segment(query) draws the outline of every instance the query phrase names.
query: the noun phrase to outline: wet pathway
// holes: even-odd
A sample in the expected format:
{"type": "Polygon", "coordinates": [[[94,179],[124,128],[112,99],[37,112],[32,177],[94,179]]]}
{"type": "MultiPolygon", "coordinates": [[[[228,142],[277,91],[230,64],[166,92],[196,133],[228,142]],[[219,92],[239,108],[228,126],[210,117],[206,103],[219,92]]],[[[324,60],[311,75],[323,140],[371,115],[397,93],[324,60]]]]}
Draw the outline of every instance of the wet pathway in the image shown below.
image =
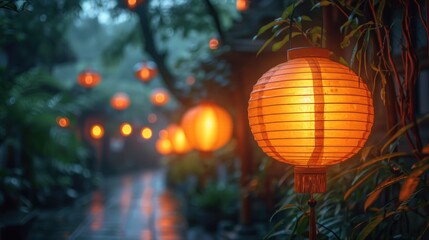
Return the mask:
{"type": "Polygon", "coordinates": [[[180,212],[179,203],[165,187],[163,171],[152,171],[131,175],[126,175],[119,177],[105,180],[101,188],[77,202],[74,206],[57,211],[42,214],[33,226],[28,239],[40,239],[47,240],[52,239],[113,240],[174,240],[185,239],[186,223],[180,212]]]}

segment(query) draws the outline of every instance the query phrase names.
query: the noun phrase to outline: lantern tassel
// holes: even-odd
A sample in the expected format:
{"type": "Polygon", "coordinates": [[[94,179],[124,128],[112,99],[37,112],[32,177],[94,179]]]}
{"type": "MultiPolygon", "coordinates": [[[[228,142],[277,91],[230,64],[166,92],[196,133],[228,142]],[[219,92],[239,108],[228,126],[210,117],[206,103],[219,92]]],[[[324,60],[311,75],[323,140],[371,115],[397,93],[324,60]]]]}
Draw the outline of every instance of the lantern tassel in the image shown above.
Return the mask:
{"type": "Polygon", "coordinates": [[[313,167],[308,167],[300,166],[294,168],[294,188],[295,192],[300,193],[321,193],[326,192],[326,167],[321,166],[313,167]]]}

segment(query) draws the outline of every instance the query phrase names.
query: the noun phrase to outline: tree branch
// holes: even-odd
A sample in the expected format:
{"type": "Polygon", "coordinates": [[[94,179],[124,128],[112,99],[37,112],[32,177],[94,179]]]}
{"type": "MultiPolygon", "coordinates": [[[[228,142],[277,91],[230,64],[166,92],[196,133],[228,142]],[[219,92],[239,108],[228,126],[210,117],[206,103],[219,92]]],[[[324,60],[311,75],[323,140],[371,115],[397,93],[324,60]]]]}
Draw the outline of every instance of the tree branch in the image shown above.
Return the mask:
{"type": "Polygon", "coordinates": [[[157,65],[158,71],[164,83],[167,88],[181,104],[185,105],[189,105],[191,102],[191,98],[187,96],[182,95],[178,89],[175,86],[176,77],[172,74],[165,61],[167,54],[158,50],[154,40],[154,34],[152,29],[150,25],[149,12],[149,1],[144,1],[136,10],[137,15],[138,15],[142,31],[144,43],[144,50],[151,56],[153,60],[157,65]]]}

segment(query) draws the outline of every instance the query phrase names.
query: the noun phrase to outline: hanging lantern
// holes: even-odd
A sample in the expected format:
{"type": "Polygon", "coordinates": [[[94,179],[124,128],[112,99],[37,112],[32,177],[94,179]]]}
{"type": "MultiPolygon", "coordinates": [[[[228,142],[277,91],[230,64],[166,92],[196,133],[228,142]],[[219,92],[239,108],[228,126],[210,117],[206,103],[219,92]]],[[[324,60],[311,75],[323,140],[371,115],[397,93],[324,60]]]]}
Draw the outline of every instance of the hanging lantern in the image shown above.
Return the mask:
{"type": "Polygon", "coordinates": [[[245,11],[249,8],[250,0],[236,0],[236,9],[239,11],[245,11]]]}
{"type": "Polygon", "coordinates": [[[149,123],[154,123],[156,122],[158,118],[156,114],[154,113],[150,113],[152,114],[149,114],[147,119],[149,123]]]}
{"type": "Polygon", "coordinates": [[[192,150],[192,146],[189,143],[182,128],[178,125],[174,124],[172,124],[167,127],[168,137],[172,146],[172,151],[177,154],[184,154],[192,150]]]}
{"type": "Polygon", "coordinates": [[[249,101],[248,112],[249,123],[255,139],[264,152],[275,159],[295,166],[295,191],[310,193],[324,192],[326,188],[326,166],[336,164],[346,160],[358,152],[364,145],[370,133],[374,118],[374,112],[371,94],[366,85],[350,68],[330,60],[328,50],[317,48],[301,48],[288,50],[288,61],[278,65],[267,72],[260,78],[253,88],[249,101]]]}
{"type": "Polygon", "coordinates": [[[188,110],[183,117],[181,124],[183,129],[190,144],[196,149],[203,152],[210,152],[218,149],[225,145],[230,139],[232,135],[232,129],[233,125],[231,117],[226,110],[211,102],[203,102],[198,105],[188,110]]]}
{"type": "Polygon", "coordinates": [[[151,101],[154,105],[158,106],[162,106],[168,103],[168,102],[170,98],[168,93],[166,90],[159,88],[152,91],[151,97],[151,101]]]}
{"type": "Polygon", "coordinates": [[[152,130],[148,127],[144,127],[143,129],[142,127],[141,134],[142,138],[146,140],[150,139],[152,136],[152,130]]]}
{"type": "Polygon", "coordinates": [[[128,108],[130,104],[130,100],[127,94],[122,92],[118,92],[111,98],[111,102],[110,102],[113,109],[120,111],[124,110],[128,108]]]}
{"type": "Polygon", "coordinates": [[[133,130],[132,126],[130,126],[132,125],[128,123],[125,123],[121,124],[120,128],[120,132],[122,136],[126,137],[130,135],[131,135],[131,134],[133,130]]]}
{"type": "Polygon", "coordinates": [[[133,10],[134,9],[140,4],[144,2],[143,0],[125,0],[129,9],[133,10]]]}
{"type": "Polygon", "coordinates": [[[78,75],[78,79],[77,80],[80,85],[86,88],[92,88],[96,86],[101,82],[101,78],[99,74],[93,71],[89,70],[85,70],[78,75]]]}
{"type": "Polygon", "coordinates": [[[136,64],[134,67],[135,76],[139,79],[144,82],[148,82],[156,76],[158,71],[157,70],[156,65],[154,62],[150,61],[144,61],[136,64]]]}
{"type": "Polygon", "coordinates": [[[209,48],[213,50],[216,50],[218,48],[219,44],[219,40],[215,38],[211,38],[209,41],[209,48]]]}
{"type": "Polygon", "coordinates": [[[91,126],[90,130],[90,134],[91,138],[95,139],[93,140],[98,140],[102,138],[104,134],[104,129],[102,125],[98,124],[95,124],[91,126]]]}
{"type": "Polygon", "coordinates": [[[157,140],[156,144],[156,148],[159,153],[163,155],[167,155],[171,153],[172,151],[172,146],[169,139],[167,138],[161,138],[157,140]]]}
{"type": "Polygon", "coordinates": [[[66,117],[57,117],[56,120],[57,123],[60,127],[65,128],[69,126],[70,122],[68,118],[66,117]]]}

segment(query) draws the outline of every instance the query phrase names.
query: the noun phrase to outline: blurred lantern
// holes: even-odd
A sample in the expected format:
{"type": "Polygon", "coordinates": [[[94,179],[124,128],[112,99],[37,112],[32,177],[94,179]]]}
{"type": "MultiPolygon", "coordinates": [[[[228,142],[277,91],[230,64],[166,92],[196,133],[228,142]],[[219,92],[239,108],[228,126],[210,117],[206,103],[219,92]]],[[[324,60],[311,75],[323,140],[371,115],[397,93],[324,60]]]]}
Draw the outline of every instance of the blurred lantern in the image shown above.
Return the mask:
{"type": "Polygon", "coordinates": [[[157,120],[157,115],[153,113],[152,113],[148,115],[148,122],[151,123],[155,123],[157,120]]]}
{"type": "Polygon", "coordinates": [[[167,155],[171,153],[172,151],[172,146],[169,139],[167,138],[159,138],[156,143],[156,148],[159,153],[163,155],[167,155]]]}
{"type": "Polygon", "coordinates": [[[130,104],[130,100],[127,94],[122,92],[117,92],[111,99],[111,103],[110,101],[112,108],[113,108],[120,111],[128,108],[130,104]]]}
{"type": "Polygon", "coordinates": [[[78,79],[77,80],[80,85],[86,88],[92,88],[96,86],[101,82],[101,78],[99,74],[93,71],[89,70],[85,70],[78,75],[78,79]]]}
{"type": "Polygon", "coordinates": [[[154,78],[157,74],[158,70],[157,72],[156,64],[154,62],[150,61],[145,61],[135,64],[134,68],[135,76],[139,79],[144,82],[147,82],[154,78]]]}
{"type": "Polygon", "coordinates": [[[66,117],[57,117],[56,120],[57,123],[60,127],[65,128],[69,126],[70,122],[68,118],[66,117]]]}
{"type": "Polygon", "coordinates": [[[125,137],[131,135],[131,134],[133,130],[132,126],[128,123],[122,123],[120,127],[120,131],[121,135],[125,137]]]}
{"type": "Polygon", "coordinates": [[[159,133],[159,138],[168,138],[168,131],[164,129],[162,130],[160,130],[159,133]]]}
{"type": "Polygon", "coordinates": [[[150,139],[152,136],[152,130],[148,127],[144,127],[143,129],[142,127],[141,134],[142,138],[146,140],[150,139]]]}
{"type": "Polygon", "coordinates": [[[172,146],[172,151],[176,154],[184,154],[192,150],[192,146],[189,143],[182,128],[178,125],[176,124],[172,124],[167,127],[168,137],[172,146]]]}
{"type": "Polygon", "coordinates": [[[422,153],[428,155],[429,155],[429,143],[422,149],[422,153]]]}
{"type": "Polygon", "coordinates": [[[133,9],[135,8],[140,4],[144,2],[143,0],[125,0],[127,4],[128,8],[133,9]]]}
{"type": "Polygon", "coordinates": [[[218,39],[214,38],[211,38],[209,41],[209,48],[213,50],[217,49],[219,45],[219,43],[218,39]]]}
{"type": "Polygon", "coordinates": [[[169,100],[170,98],[168,93],[166,90],[159,88],[154,90],[153,89],[151,96],[151,100],[154,105],[158,106],[162,106],[166,104],[169,100]]]}
{"type": "Polygon", "coordinates": [[[186,81],[187,85],[192,86],[194,83],[195,85],[196,80],[194,76],[190,76],[188,77],[187,77],[186,81]]]}
{"type": "Polygon", "coordinates": [[[249,8],[250,0],[236,0],[236,9],[239,11],[245,11],[249,8]]]}
{"type": "Polygon", "coordinates": [[[254,86],[249,100],[248,113],[249,123],[255,139],[264,152],[275,159],[295,166],[295,182],[294,187],[296,192],[314,193],[326,191],[326,166],[339,163],[349,158],[358,152],[364,145],[370,133],[373,124],[374,112],[371,94],[366,85],[350,68],[330,60],[328,50],[319,48],[301,48],[288,50],[288,61],[271,69],[262,76],[254,86]]]}
{"type": "Polygon", "coordinates": [[[95,139],[93,140],[98,140],[102,138],[104,134],[104,129],[102,125],[98,124],[95,124],[91,126],[90,130],[90,134],[91,138],[95,139]]]}
{"type": "Polygon", "coordinates": [[[202,152],[211,152],[220,148],[226,144],[231,139],[233,124],[231,117],[226,110],[211,102],[203,102],[198,105],[188,110],[182,118],[181,125],[190,144],[196,149],[202,152]]]}

